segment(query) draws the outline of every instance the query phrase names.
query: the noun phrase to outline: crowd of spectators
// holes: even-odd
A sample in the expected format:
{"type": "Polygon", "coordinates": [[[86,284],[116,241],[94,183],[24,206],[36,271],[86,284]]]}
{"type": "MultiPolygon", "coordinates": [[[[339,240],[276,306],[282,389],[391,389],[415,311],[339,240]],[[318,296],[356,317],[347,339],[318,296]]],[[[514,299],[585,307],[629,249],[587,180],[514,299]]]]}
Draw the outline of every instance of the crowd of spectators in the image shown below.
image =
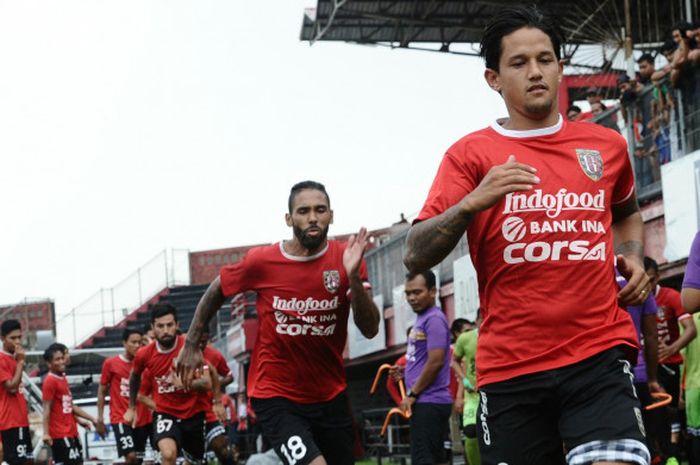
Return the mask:
{"type": "Polygon", "coordinates": [[[622,73],[617,79],[617,94],[619,106],[609,108],[603,101],[604,89],[590,88],[585,95],[590,107],[590,112],[585,112],[577,105],[570,106],[567,111],[568,120],[591,121],[622,133],[627,137],[634,154],[634,168],[639,190],[660,180],[660,169],[662,165],[700,148],[700,23],[679,22],[673,26],[668,38],[658,50],[642,54],[637,60],[637,72],[634,78],[622,73]],[[655,66],[663,60],[665,65],[659,67],[655,66]],[[621,114],[618,118],[618,107],[621,114]]]}

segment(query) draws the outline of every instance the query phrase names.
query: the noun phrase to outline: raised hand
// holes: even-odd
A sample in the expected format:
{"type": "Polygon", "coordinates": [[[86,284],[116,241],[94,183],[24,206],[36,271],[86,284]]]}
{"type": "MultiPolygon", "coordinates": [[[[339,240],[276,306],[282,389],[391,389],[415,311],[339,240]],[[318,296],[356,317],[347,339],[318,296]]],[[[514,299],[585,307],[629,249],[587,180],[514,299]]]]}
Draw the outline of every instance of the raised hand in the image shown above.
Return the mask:
{"type": "Polygon", "coordinates": [[[343,255],[343,264],[349,277],[358,273],[369,237],[366,227],[362,227],[357,234],[350,237],[343,255]]]}
{"type": "Polygon", "coordinates": [[[468,203],[471,213],[475,213],[483,211],[495,205],[505,196],[509,193],[520,191],[527,191],[532,189],[534,185],[538,184],[540,180],[535,174],[536,170],[534,167],[521,163],[517,162],[514,155],[509,155],[505,164],[493,166],[475,189],[464,198],[464,201],[468,203]]]}
{"type": "Polygon", "coordinates": [[[17,362],[20,362],[25,360],[26,353],[24,347],[20,344],[16,344],[15,347],[15,358],[17,362]]]}

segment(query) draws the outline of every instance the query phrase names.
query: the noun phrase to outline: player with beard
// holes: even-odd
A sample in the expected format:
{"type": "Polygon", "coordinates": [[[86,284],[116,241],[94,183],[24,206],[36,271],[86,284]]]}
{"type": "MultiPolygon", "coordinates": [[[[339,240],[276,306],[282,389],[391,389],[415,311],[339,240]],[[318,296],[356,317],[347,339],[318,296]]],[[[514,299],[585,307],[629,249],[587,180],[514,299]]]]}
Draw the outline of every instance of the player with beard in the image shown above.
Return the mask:
{"type": "Polygon", "coordinates": [[[364,336],[370,338],[377,334],[380,315],[369,294],[366,269],[363,258],[368,239],[367,231],[363,228],[346,243],[326,239],[333,217],[329,197],[323,184],[307,180],[293,186],[289,195],[286,222],[293,231],[292,239],[268,246],[252,248],[239,263],[223,268],[220,275],[212,282],[199,303],[178,363],[178,372],[187,386],[202,361],[199,340],[208,323],[226,297],[250,290],[257,292],[257,308],[260,327],[250,366],[248,388],[253,407],[264,434],[284,463],[290,465],[353,464],[353,433],[342,354],[347,338],[347,320],[352,306],[354,321],[364,336]]]}
{"type": "Polygon", "coordinates": [[[614,131],[594,124],[565,121],[559,113],[557,97],[563,73],[561,54],[562,35],[554,19],[544,15],[534,7],[504,7],[488,22],[481,41],[481,56],[486,59],[485,82],[503,98],[509,117],[464,137],[447,150],[425,204],[408,234],[404,262],[411,273],[438,265],[467,231],[471,259],[477,271],[482,318],[476,358],[480,400],[477,427],[482,464],[649,464],[649,456],[644,437],[640,405],[633,388],[630,361],[636,359],[637,343],[633,324],[621,306],[641,304],[651,290],[643,266],[643,224],[635,196],[634,181],[625,140],[614,131]],[[615,288],[614,261],[628,282],[622,290],[615,288]]]}
{"type": "Polygon", "coordinates": [[[177,336],[178,324],[176,308],[169,304],[156,304],[151,311],[151,324],[154,331],[155,340],[145,347],[139,349],[134,359],[129,382],[129,405],[123,417],[127,424],[137,425],[136,405],[140,389],[142,373],[147,370],[151,379],[155,406],[153,440],[160,452],[162,465],[174,465],[180,450],[190,464],[200,464],[204,454],[204,408],[200,398],[208,390],[212,388],[212,382],[208,375],[196,379],[192,384],[192,393],[185,390],[174,370],[174,361],[184,345],[184,336],[177,336]]]}

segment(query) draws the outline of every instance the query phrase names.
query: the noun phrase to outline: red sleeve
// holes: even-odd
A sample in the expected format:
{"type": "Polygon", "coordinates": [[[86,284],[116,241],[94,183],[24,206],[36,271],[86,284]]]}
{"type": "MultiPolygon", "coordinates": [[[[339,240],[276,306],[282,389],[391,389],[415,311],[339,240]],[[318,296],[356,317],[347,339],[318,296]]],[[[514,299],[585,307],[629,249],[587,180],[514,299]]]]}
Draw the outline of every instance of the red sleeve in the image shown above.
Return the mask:
{"type": "Polygon", "coordinates": [[[231,373],[230,368],[223,355],[218,351],[216,351],[217,356],[216,357],[216,363],[213,364],[216,369],[218,374],[223,377],[228,377],[231,373]]]}
{"type": "Polygon", "coordinates": [[[11,380],[14,375],[10,368],[10,364],[7,361],[4,356],[0,360],[0,383],[4,383],[6,381],[11,380]]]}
{"type": "Polygon", "coordinates": [[[415,221],[422,221],[438,215],[456,204],[467,194],[475,189],[480,181],[478,173],[480,171],[475,158],[473,164],[466,164],[448,151],[445,155],[443,159],[430,189],[427,200],[415,221]]]}
{"type": "Polygon", "coordinates": [[[233,296],[251,289],[250,279],[252,274],[250,270],[250,265],[252,261],[251,255],[255,254],[255,249],[251,249],[240,261],[232,265],[223,267],[220,272],[220,276],[221,286],[223,293],[226,297],[233,296]]]}
{"type": "Polygon", "coordinates": [[[112,376],[111,369],[111,359],[108,359],[104,361],[100,380],[100,384],[105,385],[106,385],[110,384],[112,376]]]}
{"type": "Polygon", "coordinates": [[[386,388],[390,396],[394,402],[398,405],[400,404],[402,399],[397,386],[396,382],[388,375],[386,382],[386,388]]]}
{"type": "Polygon", "coordinates": [[[152,343],[147,346],[140,348],[135,355],[132,367],[132,371],[136,374],[141,374],[145,370],[146,366],[145,366],[147,358],[147,354],[152,343]]]}
{"type": "Polygon", "coordinates": [[[617,155],[623,159],[623,165],[614,186],[611,200],[612,204],[619,204],[624,202],[630,198],[634,193],[635,189],[634,176],[627,151],[627,145],[624,139],[620,135],[619,152],[617,155]]]}
{"type": "Polygon", "coordinates": [[[50,374],[47,374],[42,387],[42,400],[46,401],[53,400],[54,396],[55,388],[55,383],[52,378],[50,374]]]}

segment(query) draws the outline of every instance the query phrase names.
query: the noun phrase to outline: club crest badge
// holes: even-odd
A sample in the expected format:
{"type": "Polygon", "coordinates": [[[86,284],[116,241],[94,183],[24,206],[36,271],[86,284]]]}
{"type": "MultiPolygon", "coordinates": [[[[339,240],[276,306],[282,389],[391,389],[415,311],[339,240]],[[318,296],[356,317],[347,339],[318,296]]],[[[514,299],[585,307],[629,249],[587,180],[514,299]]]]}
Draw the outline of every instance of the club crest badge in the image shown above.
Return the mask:
{"type": "Polygon", "coordinates": [[[584,173],[591,179],[598,182],[602,177],[603,173],[603,162],[599,151],[590,149],[576,149],[577,158],[584,173]]]}
{"type": "Polygon", "coordinates": [[[327,270],[323,272],[323,279],[324,285],[327,291],[331,293],[336,293],[340,286],[340,274],[338,270],[327,270]]]}

